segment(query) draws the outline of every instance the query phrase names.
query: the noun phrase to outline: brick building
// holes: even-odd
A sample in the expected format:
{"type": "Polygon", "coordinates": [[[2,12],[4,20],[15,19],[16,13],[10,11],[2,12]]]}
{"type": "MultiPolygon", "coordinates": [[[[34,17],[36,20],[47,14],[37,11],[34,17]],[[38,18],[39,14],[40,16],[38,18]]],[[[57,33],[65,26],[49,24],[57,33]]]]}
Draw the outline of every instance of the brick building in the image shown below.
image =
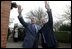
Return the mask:
{"type": "Polygon", "coordinates": [[[11,1],[1,1],[1,48],[6,48],[7,39],[8,27],[9,21],[10,9],[11,5],[11,1]]]}

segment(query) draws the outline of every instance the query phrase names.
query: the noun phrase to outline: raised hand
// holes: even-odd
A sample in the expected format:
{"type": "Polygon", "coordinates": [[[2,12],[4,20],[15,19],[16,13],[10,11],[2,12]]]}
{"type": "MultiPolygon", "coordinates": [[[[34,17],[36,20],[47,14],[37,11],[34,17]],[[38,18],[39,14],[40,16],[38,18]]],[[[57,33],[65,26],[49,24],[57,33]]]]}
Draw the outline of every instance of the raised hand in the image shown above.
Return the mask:
{"type": "Polygon", "coordinates": [[[46,0],[45,3],[45,8],[48,10],[50,10],[49,1],[48,4],[46,0]]]}

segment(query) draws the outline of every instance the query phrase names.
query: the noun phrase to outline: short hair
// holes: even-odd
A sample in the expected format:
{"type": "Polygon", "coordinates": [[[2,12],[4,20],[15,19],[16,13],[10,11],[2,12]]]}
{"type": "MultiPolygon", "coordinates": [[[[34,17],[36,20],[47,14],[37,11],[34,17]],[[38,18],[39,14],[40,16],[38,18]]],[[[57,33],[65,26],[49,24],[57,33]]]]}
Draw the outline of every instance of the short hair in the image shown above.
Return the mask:
{"type": "Polygon", "coordinates": [[[33,17],[37,22],[38,19],[37,18],[33,16],[32,18],[31,16],[31,20],[33,17]]]}

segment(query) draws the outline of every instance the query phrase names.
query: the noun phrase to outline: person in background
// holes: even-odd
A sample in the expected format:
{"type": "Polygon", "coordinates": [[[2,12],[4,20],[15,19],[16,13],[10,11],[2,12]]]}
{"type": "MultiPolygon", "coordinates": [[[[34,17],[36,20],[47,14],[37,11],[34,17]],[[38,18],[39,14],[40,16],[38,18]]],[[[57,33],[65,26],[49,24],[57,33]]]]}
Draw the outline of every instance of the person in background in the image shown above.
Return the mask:
{"type": "Polygon", "coordinates": [[[14,42],[18,42],[18,24],[15,24],[14,28],[13,32],[14,30],[13,34],[13,38],[14,42]]]}

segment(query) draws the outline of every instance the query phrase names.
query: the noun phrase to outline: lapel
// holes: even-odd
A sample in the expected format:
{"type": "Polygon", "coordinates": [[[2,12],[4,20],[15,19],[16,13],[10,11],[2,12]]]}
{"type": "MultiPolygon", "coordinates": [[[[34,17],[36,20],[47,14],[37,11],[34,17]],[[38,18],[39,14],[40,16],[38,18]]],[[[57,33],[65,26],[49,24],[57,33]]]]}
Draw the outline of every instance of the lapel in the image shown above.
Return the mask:
{"type": "Polygon", "coordinates": [[[31,29],[34,33],[36,31],[35,24],[31,24],[31,29]]]}

